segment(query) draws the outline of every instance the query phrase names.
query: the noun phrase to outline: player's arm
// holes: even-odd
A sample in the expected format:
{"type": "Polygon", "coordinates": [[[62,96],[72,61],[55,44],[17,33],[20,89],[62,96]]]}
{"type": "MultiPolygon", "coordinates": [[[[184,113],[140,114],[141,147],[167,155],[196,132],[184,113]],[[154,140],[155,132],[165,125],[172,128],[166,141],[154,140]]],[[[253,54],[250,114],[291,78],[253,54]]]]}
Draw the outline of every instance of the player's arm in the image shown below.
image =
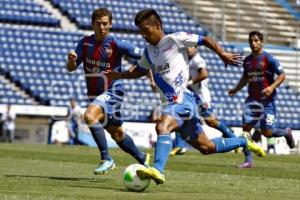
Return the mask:
{"type": "Polygon", "coordinates": [[[136,66],[130,68],[129,70],[123,72],[107,71],[103,73],[108,77],[106,78],[116,80],[119,79],[136,79],[141,77],[147,75],[150,69],[150,65],[146,58],[144,54],[142,54],[140,61],[139,59],[136,66]]]}
{"type": "Polygon", "coordinates": [[[188,81],[188,86],[198,83],[206,79],[207,77],[208,79],[208,73],[207,69],[203,68],[199,68],[198,70],[198,74],[196,78],[195,76],[195,78],[188,81]]]}
{"type": "Polygon", "coordinates": [[[282,74],[278,75],[274,82],[270,87],[274,90],[275,89],[281,85],[281,83],[283,83],[285,79],[285,73],[280,73],[282,74]]]}
{"type": "Polygon", "coordinates": [[[75,69],[76,71],[77,65],[76,61],[77,59],[77,55],[75,51],[70,51],[68,54],[68,58],[66,66],[67,66],[67,70],[70,72],[74,71],[75,69]]]}
{"type": "Polygon", "coordinates": [[[153,92],[157,92],[157,88],[158,89],[153,77],[153,74],[151,70],[150,69],[147,75],[148,78],[150,83],[150,87],[151,87],[153,92]]]}
{"type": "Polygon", "coordinates": [[[141,58],[142,53],[142,49],[139,48],[133,45],[129,42],[125,40],[117,40],[116,43],[117,41],[118,50],[124,55],[125,55],[130,58],[133,59],[137,60],[141,58]]]}
{"type": "Polygon", "coordinates": [[[126,71],[122,72],[107,71],[103,73],[107,76],[108,79],[116,80],[121,79],[135,79],[139,78],[148,74],[148,70],[145,70],[140,67],[136,66],[137,67],[133,67],[126,71]]]}
{"type": "Polygon", "coordinates": [[[221,59],[222,59],[225,64],[225,68],[228,64],[231,65],[237,66],[240,65],[242,63],[240,54],[232,54],[234,53],[225,52],[225,51],[216,41],[211,38],[207,36],[204,36],[202,39],[202,44],[207,47],[213,51],[217,54],[218,54],[221,59]]]}
{"type": "Polygon", "coordinates": [[[277,87],[278,87],[284,82],[285,78],[285,73],[282,67],[277,60],[275,60],[272,56],[270,59],[270,64],[272,68],[278,76],[277,77],[273,83],[269,86],[265,88],[262,92],[265,96],[270,96],[277,87]]]}
{"type": "Polygon", "coordinates": [[[83,47],[83,39],[78,42],[80,43],[78,43],[75,51],[73,50],[68,53],[67,61],[66,66],[68,71],[71,72],[77,69],[77,68],[82,61],[83,47]]]}
{"type": "Polygon", "coordinates": [[[278,76],[273,83],[274,84],[272,84],[264,89],[262,92],[262,94],[266,96],[270,96],[277,87],[279,87],[282,82],[284,82],[285,78],[285,73],[283,73],[279,75],[278,76]]]}
{"type": "Polygon", "coordinates": [[[248,81],[248,77],[244,72],[243,75],[236,86],[232,89],[229,89],[228,92],[229,96],[233,96],[246,85],[247,85],[248,81]]]}

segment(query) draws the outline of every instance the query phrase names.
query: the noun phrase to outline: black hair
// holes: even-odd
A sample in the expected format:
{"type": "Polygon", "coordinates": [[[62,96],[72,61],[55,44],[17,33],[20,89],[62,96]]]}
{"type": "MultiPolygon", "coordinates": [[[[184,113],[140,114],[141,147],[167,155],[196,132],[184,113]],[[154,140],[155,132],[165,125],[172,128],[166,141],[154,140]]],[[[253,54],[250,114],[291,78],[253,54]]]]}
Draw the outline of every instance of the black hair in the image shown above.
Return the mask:
{"type": "Polygon", "coordinates": [[[251,31],[249,34],[249,38],[250,40],[251,36],[255,35],[258,36],[259,40],[263,41],[264,39],[263,38],[263,34],[261,32],[257,31],[251,31]]]}
{"type": "Polygon", "coordinates": [[[145,9],[140,11],[136,14],[135,21],[135,25],[138,26],[146,19],[152,19],[153,23],[154,24],[158,22],[159,22],[159,23],[162,28],[162,21],[159,15],[156,10],[152,9],[145,9]]]}

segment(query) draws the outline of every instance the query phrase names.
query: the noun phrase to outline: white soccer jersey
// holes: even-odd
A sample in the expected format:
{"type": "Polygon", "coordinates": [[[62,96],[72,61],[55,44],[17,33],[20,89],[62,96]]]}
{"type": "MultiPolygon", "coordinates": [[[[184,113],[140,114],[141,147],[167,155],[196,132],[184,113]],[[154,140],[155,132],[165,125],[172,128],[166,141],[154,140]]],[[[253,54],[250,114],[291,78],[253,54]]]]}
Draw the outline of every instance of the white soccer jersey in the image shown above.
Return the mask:
{"type": "MultiPolygon", "coordinates": [[[[191,86],[195,93],[196,92],[202,98],[203,102],[203,103],[207,103],[210,107],[211,97],[210,92],[208,88],[208,78],[205,79],[198,83],[194,84],[191,86]]],[[[195,53],[197,54],[192,58],[190,59],[189,64],[189,71],[191,79],[195,79],[198,75],[199,72],[197,71],[200,69],[206,69],[206,64],[204,60],[200,55],[199,53],[195,53]]]]}
{"type": "Polygon", "coordinates": [[[161,95],[161,100],[164,101],[181,103],[183,96],[183,92],[188,91],[186,87],[189,76],[189,62],[187,52],[187,47],[189,47],[202,44],[202,36],[191,34],[184,32],[178,32],[171,34],[167,35],[155,46],[148,44],[144,51],[142,57],[138,63],[138,67],[148,70],[151,69],[153,73],[154,80],[160,91],[164,95],[161,95]]]}

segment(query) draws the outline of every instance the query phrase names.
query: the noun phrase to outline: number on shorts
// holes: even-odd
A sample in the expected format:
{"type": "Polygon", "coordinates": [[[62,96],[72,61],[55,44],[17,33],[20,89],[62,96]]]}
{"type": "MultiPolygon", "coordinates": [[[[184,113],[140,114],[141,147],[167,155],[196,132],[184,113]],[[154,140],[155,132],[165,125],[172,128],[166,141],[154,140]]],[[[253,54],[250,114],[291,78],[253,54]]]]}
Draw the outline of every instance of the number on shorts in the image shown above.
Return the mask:
{"type": "Polygon", "coordinates": [[[266,122],[268,125],[272,125],[273,124],[275,120],[275,116],[271,114],[267,114],[266,121],[266,122]]]}

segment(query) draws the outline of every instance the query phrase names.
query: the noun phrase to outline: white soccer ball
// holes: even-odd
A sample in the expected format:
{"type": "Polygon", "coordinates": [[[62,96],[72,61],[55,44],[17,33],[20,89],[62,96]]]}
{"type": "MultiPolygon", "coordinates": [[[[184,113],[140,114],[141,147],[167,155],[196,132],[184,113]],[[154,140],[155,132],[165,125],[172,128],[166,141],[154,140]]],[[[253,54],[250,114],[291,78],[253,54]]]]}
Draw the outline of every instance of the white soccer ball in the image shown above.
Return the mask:
{"type": "Polygon", "coordinates": [[[131,164],[124,170],[123,175],[123,180],[124,184],[127,189],[132,191],[141,192],[145,190],[149,185],[150,183],[150,179],[141,179],[137,176],[136,171],[137,169],[142,168],[147,168],[143,165],[139,164],[131,164]]]}

